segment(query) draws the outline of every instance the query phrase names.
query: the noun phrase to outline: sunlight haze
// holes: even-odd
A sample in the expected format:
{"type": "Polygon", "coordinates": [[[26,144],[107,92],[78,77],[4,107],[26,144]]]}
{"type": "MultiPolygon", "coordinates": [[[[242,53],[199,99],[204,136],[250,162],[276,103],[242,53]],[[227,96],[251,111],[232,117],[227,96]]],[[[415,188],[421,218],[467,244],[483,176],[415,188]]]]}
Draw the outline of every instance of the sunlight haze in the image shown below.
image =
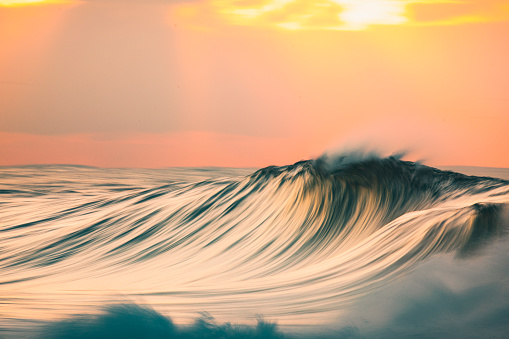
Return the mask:
{"type": "Polygon", "coordinates": [[[509,46],[506,42],[509,31],[509,4],[499,0],[480,1],[328,0],[314,1],[282,0],[266,1],[252,0],[170,1],[160,0],[16,1],[0,1],[0,165],[44,163],[67,163],[114,167],[219,166],[263,167],[272,164],[282,165],[319,156],[326,150],[362,147],[380,149],[388,153],[409,150],[411,160],[426,159],[427,164],[448,166],[459,165],[508,167],[509,83],[509,46]]]}

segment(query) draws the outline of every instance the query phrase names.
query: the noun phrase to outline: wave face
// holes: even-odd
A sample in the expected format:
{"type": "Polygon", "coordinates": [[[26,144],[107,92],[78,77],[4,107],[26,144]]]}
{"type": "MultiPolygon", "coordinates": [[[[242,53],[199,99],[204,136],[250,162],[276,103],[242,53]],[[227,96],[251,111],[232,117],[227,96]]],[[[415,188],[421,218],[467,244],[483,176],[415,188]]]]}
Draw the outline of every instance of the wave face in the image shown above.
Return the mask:
{"type": "Polygon", "coordinates": [[[333,320],[364,302],[367,295],[374,295],[419,269],[433,258],[454,257],[452,267],[482,255],[487,248],[503,241],[507,228],[507,206],[509,202],[509,182],[501,179],[469,176],[392,158],[342,156],[300,162],[290,166],[265,168],[252,173],[245,169],[105,169],[71,166],[41,166],[7,167],[0,169],[0,310],[2,328],[23,327],[28,322],[43,322],[77,314],[87,314],[104,305],[128,301],[150,306],[178,322],[185,322],[196,316],[196,311],[206,311],[223,321],[249,321],[258,313],[284,324],[318,324],[333,320]]]}

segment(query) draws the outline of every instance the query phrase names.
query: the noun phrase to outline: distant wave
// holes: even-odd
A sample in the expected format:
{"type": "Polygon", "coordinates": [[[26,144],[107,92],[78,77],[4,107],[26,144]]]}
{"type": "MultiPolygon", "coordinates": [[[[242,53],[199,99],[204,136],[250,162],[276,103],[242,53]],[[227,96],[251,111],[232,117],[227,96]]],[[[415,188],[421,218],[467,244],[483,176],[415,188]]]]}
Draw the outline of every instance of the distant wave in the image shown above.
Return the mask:
{"type": "Polygon", "coordinates": [[[0,297],[8,301],[0,305],[4,326],[9,326],[11,319],[45,319],[49,308],[54,318],[90,311],[109,303],[124,302],[125,298],[154,306],[160,312],[175,312],[177,320],[192,318],[196,310],[206,310],[221,319],[238,319],[242,322],[257,314],[283,320],[326,313],[347,308],[363,297],[404,276],[433,255],[452,253],[461,258],[472,257],[486,245],[502,238],[508,228],[509,181],[493,178],[468,176],[402,160],[398,157],[381,158],[374,155],[348,154],[300,162],[289,166],[264,168],[247,175],[245,170],[211,169],[205,173],[201,169],[135,170],[114,170],[65,166],[0,168],[4,180],[0,187],[0,297]]]}

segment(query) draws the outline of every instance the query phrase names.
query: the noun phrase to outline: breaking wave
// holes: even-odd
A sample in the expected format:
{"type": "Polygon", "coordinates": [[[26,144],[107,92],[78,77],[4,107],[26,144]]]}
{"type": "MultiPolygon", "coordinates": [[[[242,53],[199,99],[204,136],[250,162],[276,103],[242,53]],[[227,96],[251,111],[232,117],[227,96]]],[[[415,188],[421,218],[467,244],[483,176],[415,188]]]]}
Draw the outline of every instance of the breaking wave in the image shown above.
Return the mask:
{"type": "Polygon", "coordinates": [[[28,321],[48,321],[80,313],[90,313],[106,304],[124,303],[128,300],[153,307],[163,314],[171,314],[176,322],[185,322],[195,317],[197,310],[206,310],[222,321],[245,322],[260,314],[284,324],[308,323],[314,324],[339,317],[335,312],[356,307],[363,299],[402,279],[431,258],[452,254],[458,260],[468,260],[482,252],[486,245],[499,242],[507,230],[507,206],[509,202],[509,182],[502,179],[468,176],[390,157],[342,155],[330,158],[324,157],[281,167],[271,166],[251,173],[241,169],[168,169],[162,170],[104,169],[70,166],[41,166],[7,167],[1,169],[0,204],[0,300],[1,326],[11,328],[28,321]]]}

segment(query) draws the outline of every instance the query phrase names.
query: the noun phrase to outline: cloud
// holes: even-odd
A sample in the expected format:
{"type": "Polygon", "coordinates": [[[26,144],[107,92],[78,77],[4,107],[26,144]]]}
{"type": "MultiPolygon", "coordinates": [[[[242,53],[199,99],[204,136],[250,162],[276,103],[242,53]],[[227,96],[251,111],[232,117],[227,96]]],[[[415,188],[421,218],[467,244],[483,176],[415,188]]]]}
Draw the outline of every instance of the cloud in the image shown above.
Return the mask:
{"type": "Polygon", "coordinates": [[[82,1],[94,3],[118,3],[122,4],[129,3],[142,4],[153,3],[166,4],[170,5],[182,3],[193,3],[202,2],[202,0],[82,0],[82,1]]]}
{"type": "Polygon", "coordinates": [[[469,23],[499,21],[509,19],[509,5],[503,0],[479,1],[445,0],[317,0],[313,1],[297,0],[272,0],[268,1],[256,0],[211,0],[185,4],[182,10],[175,13],[184,13],[187,20],[192,18],[191,12],[203,24],[204,18],[211,25],[220,22],[227,25],[233,25],[267,27],[276,27],[286,29],[364,30],[374,25],[403,25],[408,26],[465,24],[469,23]]]}
{"type": "Polygon", "coordinates": [[[502,21],[509,19],[509,5],[507,1],[497,0],[491,0],[489,1],[418,1],[409,3],[407,7],[407,14],[413,24],[418,25],[457,25],[461,24],[485,22],[502,21]]]}

